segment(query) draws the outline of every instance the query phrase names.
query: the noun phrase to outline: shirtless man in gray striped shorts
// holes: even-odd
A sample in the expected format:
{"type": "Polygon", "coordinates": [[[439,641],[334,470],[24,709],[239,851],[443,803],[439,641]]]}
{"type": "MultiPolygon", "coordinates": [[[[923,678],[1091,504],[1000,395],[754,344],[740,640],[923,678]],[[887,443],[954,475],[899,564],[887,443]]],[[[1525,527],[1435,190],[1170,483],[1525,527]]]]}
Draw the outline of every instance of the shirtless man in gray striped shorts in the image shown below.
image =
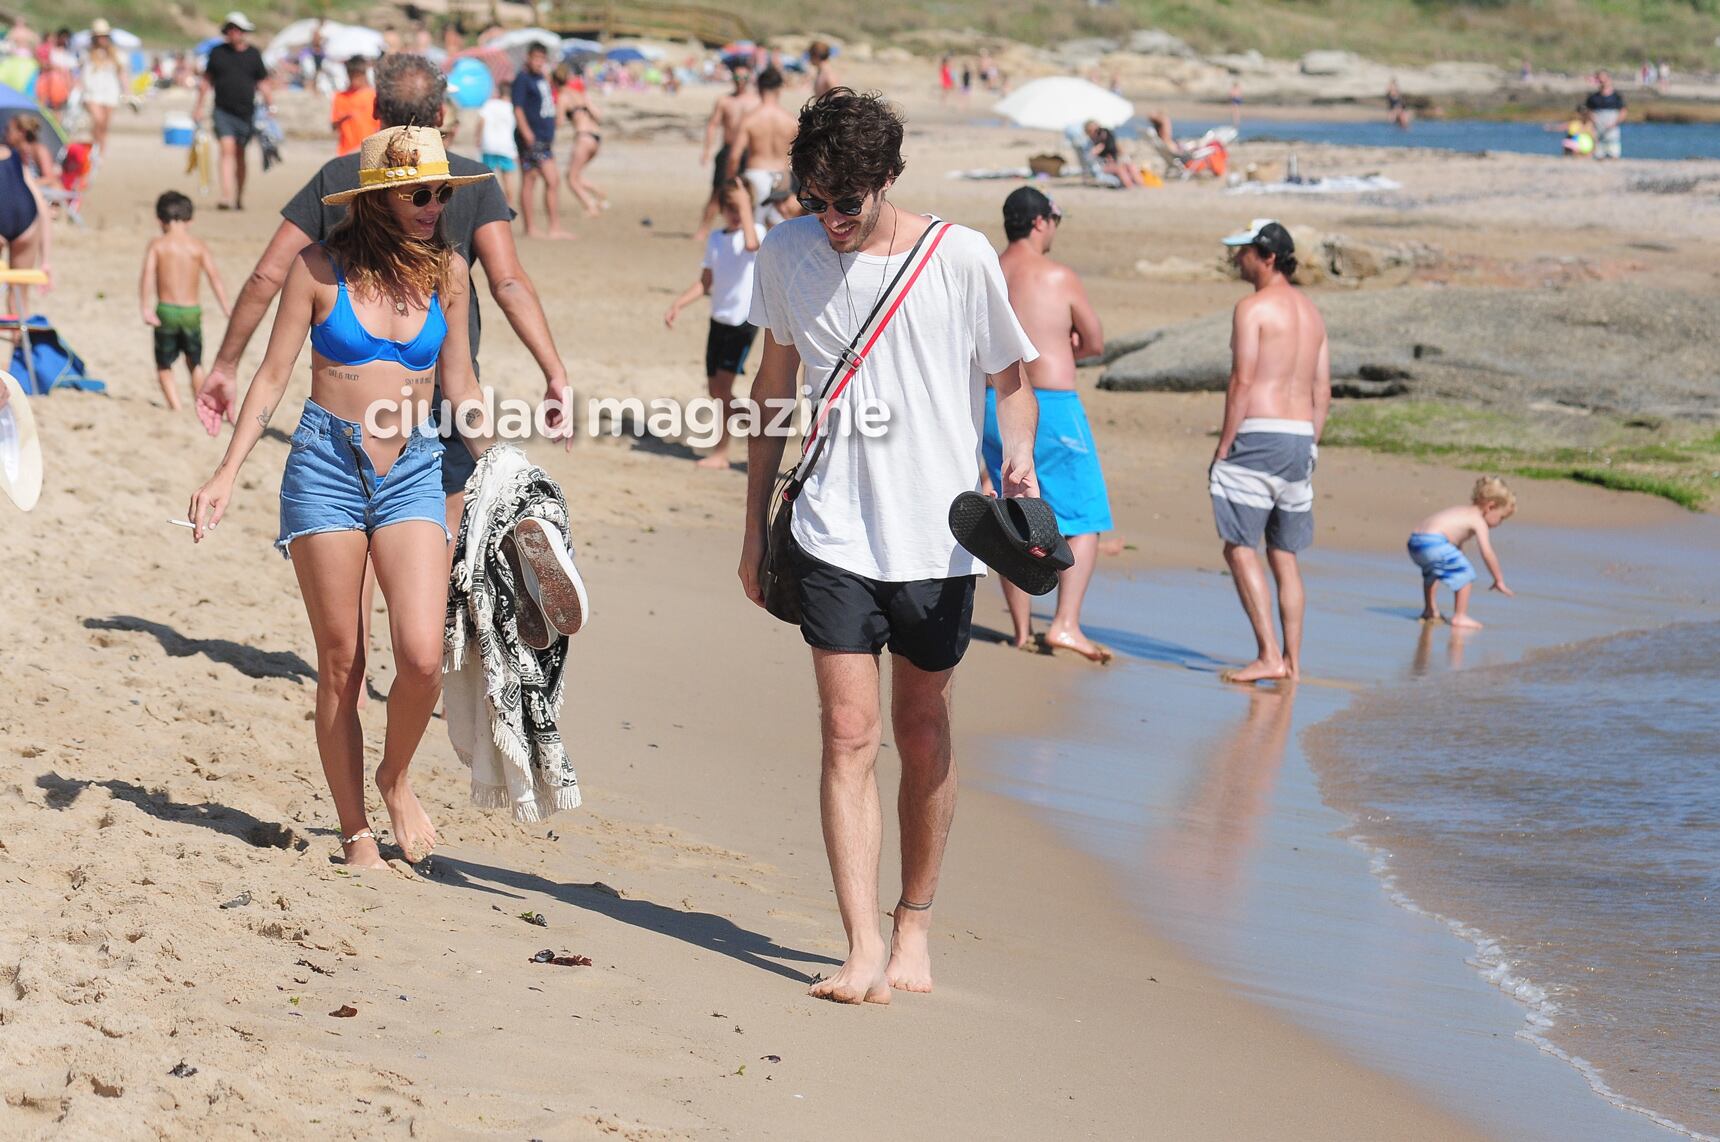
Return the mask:
{"type": "Polygon", "coordinates": [[[1324,323],[1314,304],[1290,282],[1296,267],[1293,242],[1286,228],[1271,219],[1256,219],[1246,231],[1223,238],[1241,275],[1255,290],[1235,306],[1231,341],[1233,361],[1220,437],[1209,472],[1210,492],[1224,555],[1257,641],[1257,657],[1244,667],[1223,673],[1225,680],[1246,683],[1299,676],[1304,601],[1297,556],[1314,537],[1312,478],[1319,440],[1330,407],[1329,353],[1324,323]],[[1271,595],[1257,549],[1263,539],[1277,588],[1282,634],[1281,646],[1270,615],[1271,595]]]}

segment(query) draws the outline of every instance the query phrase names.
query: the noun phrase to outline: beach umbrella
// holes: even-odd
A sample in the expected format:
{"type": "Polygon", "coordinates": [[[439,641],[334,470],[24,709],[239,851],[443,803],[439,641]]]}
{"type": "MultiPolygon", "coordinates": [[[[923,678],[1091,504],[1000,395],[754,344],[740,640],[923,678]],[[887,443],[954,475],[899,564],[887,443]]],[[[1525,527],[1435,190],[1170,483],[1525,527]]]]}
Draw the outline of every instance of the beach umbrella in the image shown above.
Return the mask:
{"type": "MultiPolygon", "coordinates": [[[[339,62],[354,58],[377,59],[387,49],[383,34],[370,28],[331,21],[321,21],[324,59],[339,62]]],[[[309,47],[319,21],[314,19],[301,19],[290,24],[274,36],[262,53],[265,63],[272,68],[309,47]]]]}
{"type": "Polygon", "coordinates": [[[5,88],[8,92],[26,95],[33,95],[35,82],[39,72],[39,65],[27,55],[0,55],[0,88],[5,88]]]}
{"type": "Polygon", "coordinates": [[[215,47],[226,41],[222,35],[215,35],[200,42],[193,48],[193,55],[206,58],[215,47]]]}
{"type": "Polygon", "coordinates": [[[512,53],[517,50],[523,55],[524,51],[534,43],[541,44],[553,55],[562,50],[562,37],[547,29],[540,27],[527,27],[506,32],[488,41],[484,46],[512,53]]]}
{"type": "Polygon", "coordinates": [[[631,46],[624,46],[611,49],[605,53],[605,58],[611,62],[624,65],[633,63],[646,61],[649,57],[637,47],[631,46]]]}
{"type": "Polygon", "coordinates": [[[448,75],[448,88],[456,105],[467,110],[481,106],[492,94],[498,85],[496,78],[481,59],[470,57],[456,60],[448,75]]]}
{"type": "MultiPolygon", "coordinates": [[[[110,41],[115,47],[128,52],[142,48],[142,41],[133,33],[116,27],[111,29],[109,35],[110,41]]],[[[71,49],[80,56],[86,53],[92,40],[92,33],[86,28],[74,34],[71,41],[71,49]]]]}
{"type": "Polygon", "coordinates": [[[1019,127],[1057,131],[1091,120],[1106,128],[1117,128],[1134,117],[1133,104],[1092,82],[1073,77],[1048,77],[1028,82],[995,104],[993,110],[1019,127]]]}
{"type": "Polygon", "coordinates": [[[450,59],[450,74],[464,62],[470,60],[487,69],[494,85],[498,87],[509,84],[519,69],[518,63],[509,53],[486,46],[463,49],[450,59]]]}
{"type": "Polygon", "coordinates": [[[561,41],[561,58],[565,60],[571,59],[575,60],[600,57],[605,53],[603,45],[595,41],[578,38],[570,37],[561,41]]]}
{"type": "Polygon", "coordinates": [[[58,158],[66,144],[65,134],[55,117],[40,107],[31,97],[0,83],[0,135],[14,115],[27,113],[37,116],[43,123],[44,142],[48,145],[50,152],[58,158]]]}

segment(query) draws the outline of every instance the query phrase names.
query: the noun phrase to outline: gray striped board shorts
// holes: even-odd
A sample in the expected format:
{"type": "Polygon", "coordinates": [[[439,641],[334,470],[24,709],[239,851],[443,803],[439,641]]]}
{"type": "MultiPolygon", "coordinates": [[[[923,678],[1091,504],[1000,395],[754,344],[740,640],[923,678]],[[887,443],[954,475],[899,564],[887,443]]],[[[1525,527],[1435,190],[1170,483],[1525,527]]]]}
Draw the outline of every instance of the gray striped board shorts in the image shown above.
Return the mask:
{"type": "Polygon", "coordinates": [[[1264,540],[1269,548],[1295,553],[1309,547],[1314,537],[1311,479],[1317,455],[1312,422],[1265,418],[1245,418],[1228,454],[1213,464],[1210,476],[1210,490],[1218,533],[1224,542],[1254,548],[1264,540]]]}

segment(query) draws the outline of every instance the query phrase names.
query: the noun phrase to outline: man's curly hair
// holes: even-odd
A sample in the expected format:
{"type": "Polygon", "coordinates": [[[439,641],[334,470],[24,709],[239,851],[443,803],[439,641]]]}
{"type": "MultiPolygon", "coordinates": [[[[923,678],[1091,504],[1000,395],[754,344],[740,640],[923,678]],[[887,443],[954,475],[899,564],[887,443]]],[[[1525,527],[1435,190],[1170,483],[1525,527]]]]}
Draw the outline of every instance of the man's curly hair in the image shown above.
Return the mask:
{"type": "Polygon", "coordinates": [[[798,131],[790,147],[790,167],[801,186],[811,185],[830,195],[880,191],[905,170],[900,150],[904,134],[903,120],[878,92],[858,93],[848,87],[836,87],[808,102],[800,112],[798,131]]]}

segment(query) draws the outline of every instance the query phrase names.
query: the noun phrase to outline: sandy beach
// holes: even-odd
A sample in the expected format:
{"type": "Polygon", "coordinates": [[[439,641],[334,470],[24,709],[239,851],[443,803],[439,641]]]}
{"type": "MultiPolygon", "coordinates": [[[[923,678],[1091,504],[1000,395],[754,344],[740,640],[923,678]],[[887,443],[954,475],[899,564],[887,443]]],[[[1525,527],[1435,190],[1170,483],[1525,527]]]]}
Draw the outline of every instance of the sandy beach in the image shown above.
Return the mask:
{"type": "MultiPolygon", "coordinates": [[[[433,721],[413,772],[442,838],[430,874],[345,872],[308,721],[315,657],[290,566],[272,551],[285,436],[273,430],[256,451],[227,522],[200,548],[169,525],[220,455],[193,416],[162,407],[133,291],[158,192],[192,188],[180,152],[163,149],[150,112],[127,125],[84,209],[87,226],[56,234],[57,288],[40,301],[111,392],[34,401],[48,463],[42,502],[31,515],[0,511],[9,567],[0,584],[7,637],[0,641],[0,880],[9,920],[0,934],[0,1130],[9,1137],[858,1138],[886,1129],[906,1137],[1457,1138],[1486,1136],[1464,1113],[1242,994],[1128,904],[1107,866],[994,788],[998,762],[980,742],[1067,733],[1094,671],[977,640],[957,680],[957,758],[969,773],[938,903],[935,994],[852,1011],[805,998],[805,983],[838,965],[843,950],[817,818],[817,729],[808,659],[797,634],[751,607],[735,582],[743,475],[695,472],[680,442],[582,437],[567,453],[538,442],[530,452],[566,489],[595,620],[573,643],[563,727],[587,803],[533,827],[473,807],[441,720],[433,721]],[[542,948],[591,957],[590,968],[530,963],[542,948]]],[[[580,396],[699,396],[702,320],[664,331],[660,313],[697,271],[698,131],[713,91],[618,100],[617,126],[590,172],[614,205],[601,219],[574,219],[577,242],[521,244],[580,396]]],[[[1713,202],[1625,191],[1632,163],[1567,172],[1555,160],[1318,149],[1301,158],[1333,172],[1383,171],[1407,187],[1402,209],[1335,199],[1294,203],[1298,222],[1377,240],[1434,242],[1492,280],[1537,282],[1550,248],[1619,279],[1690,291],[1711,289],[1715,271],[1686,236],[1716,229],[1713,202]]],[[[1128,196],[1069,186],[1057,256],[1077,267],[1113,336],[1225,310],[1244,288],[1215,274],[1143,275],[1137,262],[1217,263],[1216,238],[1265,206],[1190,183],[1128,196]]],[[[1082,374],[1126,550],[1104,575],[1218,570],[1204,471],[1223,402],[1216,394],[1098,393],[1082,374]]],[[[1337,448],[1320,458],[1319,544],[1336,551],[1396,551],[1414,518],[1465,493],[1473,472],[1337,448]]],[[[948,171],[1020,163],[1043,137],[976,127],[908,90],[908,168],[895,199],[1000,236],[999,202],[1013,183],[950,181],[948,171]]],[[[294,138],[284,166],[255,178],[244,214],[217,214],[205,196],[195,224],[236,293],[288,197],[333,148],[294,138]]],[[[1688,514],[1666,501],[1554,481],[1524,490],[1524,516],[1548,528],[1676,527],[1688,514]]],[[[483,379],[505,396],[539,394],[538,373],[483,290],[483,379]]],[[[1233,602],[1201,618],[1243,659],[1248,635],[1233,602]]],[[[1007,626],[995,589],[982,583],[976,626],[1007,626]]],[[[388,690],[386,639],[373,644],[373,681],[388,690]]],[[[382,701],[373,698],[366,730],[379,750],[382,701]]],[[[884,885],[893,883],[893,822],[886,821],[884,885]]],[[[220,336],[219,310],[205,302],[206,344],[220,336]]],[[[895,769],[887,737],[879,771],[888,796],[895,769]]]]}

